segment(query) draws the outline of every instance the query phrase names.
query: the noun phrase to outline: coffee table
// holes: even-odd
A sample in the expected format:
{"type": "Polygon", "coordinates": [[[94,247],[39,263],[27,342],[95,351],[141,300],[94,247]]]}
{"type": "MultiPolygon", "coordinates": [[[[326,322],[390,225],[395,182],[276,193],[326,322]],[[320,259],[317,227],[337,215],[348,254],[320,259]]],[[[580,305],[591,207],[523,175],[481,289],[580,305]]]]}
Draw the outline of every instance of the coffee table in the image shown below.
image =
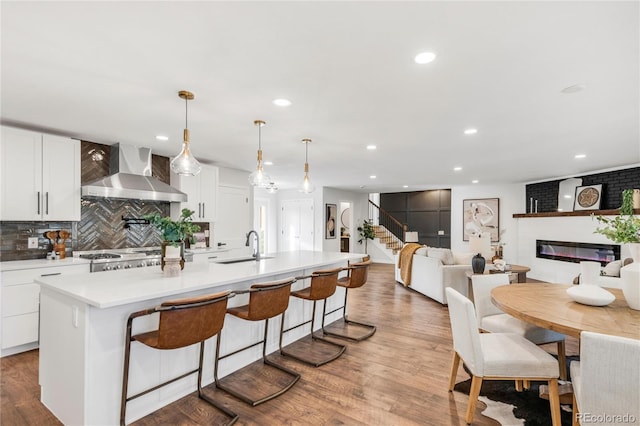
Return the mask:
{"type": "MultiPolygon", "coordinates": [[[[516,275],[518,283],[526,283],[526,276],[530,269],[529,267],[518,265],[509,265],[509,269],[502,271],[495,269],[491,265],[485,269],[484,274],[493,274],[500,273],[516,275]]],[[[472,279],[471,277],[475,274],[471,271],[467,271],[466,275],[468,279],[468,296],[471,301],[473,301],[472,279]]],[[[513,282],[513,278],[510,276],[509,282],[513,282]]]]}

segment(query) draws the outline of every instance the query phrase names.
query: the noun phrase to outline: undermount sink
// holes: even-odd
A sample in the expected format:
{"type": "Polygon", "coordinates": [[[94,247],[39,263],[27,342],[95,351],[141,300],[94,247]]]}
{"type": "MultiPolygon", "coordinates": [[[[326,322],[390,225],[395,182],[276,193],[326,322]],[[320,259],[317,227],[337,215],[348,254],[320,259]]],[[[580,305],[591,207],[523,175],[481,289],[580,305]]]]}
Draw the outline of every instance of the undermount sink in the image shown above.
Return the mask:
{"type": "MultiPolygon", "coordinates": [[[[248,258],[225,259],[217,260],[213,261],[213,263],[224,264],[228,264],[239,263],[243,262],[256,261],[256,258],[252,257],[248,257],[248,258]]],[[[270,259],[273,257],[267,256],[261,256],[260,260],[266,259],[270,259]]]]}

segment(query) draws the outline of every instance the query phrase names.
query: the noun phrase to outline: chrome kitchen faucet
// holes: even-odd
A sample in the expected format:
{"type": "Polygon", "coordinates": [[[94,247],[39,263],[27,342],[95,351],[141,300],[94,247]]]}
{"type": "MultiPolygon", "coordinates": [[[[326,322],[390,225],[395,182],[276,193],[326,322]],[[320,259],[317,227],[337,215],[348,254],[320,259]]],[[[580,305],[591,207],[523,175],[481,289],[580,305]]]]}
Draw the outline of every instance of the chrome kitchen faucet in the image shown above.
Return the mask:
{"type": "Polygon", "coordinates": [[[250,237],[253,233],[255,236],[255,242],[253,256],[258,262],[260,259],[260,243],[258,231],[252,230],[247,233],[246,237],[247,237],[245,246],[246,245],[248,248],[250,241],[250,237]]]}

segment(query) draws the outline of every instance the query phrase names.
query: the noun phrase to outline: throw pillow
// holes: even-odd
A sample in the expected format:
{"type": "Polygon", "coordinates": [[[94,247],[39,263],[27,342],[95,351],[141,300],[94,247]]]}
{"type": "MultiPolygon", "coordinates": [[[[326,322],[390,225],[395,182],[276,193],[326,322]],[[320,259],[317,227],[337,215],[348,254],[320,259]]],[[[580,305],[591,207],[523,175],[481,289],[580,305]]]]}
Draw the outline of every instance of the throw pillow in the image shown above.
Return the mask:
{"type": "Polygon", "coordinates": [[[427,256],[427,252],[428,248],[427,246],[424,246],[416,250],[415,254],[418,255],[427,256]]]}
{"type": "Polygon", "coordinates": [[[471,265],[471,262],[474,255],[475,257],[475,253],[469,252],[453,252],[454,263],[458,265],[471,265]]]}
{"type": "Polygon", "coordinates": [[[439,259],[445,265],[454,265],[454,260],[453,255],[450,249],[442,248],[428,248],[427,252],[427,256],[439,259]]]}
{"type": "Polygon", "coordinates": [[[602,275],[607,276],[616,277],[620,277],[620,271],[622,264],[622,263],[619,259],[618,261],[614,261],[609,263],[604,267],[602,271],[602,275]]]}

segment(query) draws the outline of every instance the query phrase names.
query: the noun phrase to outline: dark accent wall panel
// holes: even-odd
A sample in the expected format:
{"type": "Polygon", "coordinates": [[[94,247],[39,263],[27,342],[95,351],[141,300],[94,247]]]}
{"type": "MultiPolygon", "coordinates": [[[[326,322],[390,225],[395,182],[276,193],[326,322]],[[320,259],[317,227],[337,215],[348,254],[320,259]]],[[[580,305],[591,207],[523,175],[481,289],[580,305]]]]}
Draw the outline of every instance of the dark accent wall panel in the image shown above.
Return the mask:
{"type": "Polygon", "coordinates": [[[152,176],[161,181],[167,184],[170,184],[170,161],[168,157],[161,156],[152,154],[152,176]]]}
{"type": "Polygon", "coordinates": [[[450,247],[451,213],[451,192],[448,188],[443,190],[434,190],[410,192],[380,194],[380,207],[400,222],[407,225],[409,231],[417,231],[420,243],[435,247],[450,247]],[[439,235],[439,231],[443,231],[443,235],[439,235]]]}
{"type": "Polygon", "coordinates": [[[83,185],[94,181],[109,175],[110,167],[110,160],[111,146],[85,141],[81,141],[81,182],[83,185]]]}
{"type": "MultiPolygon", "coordinates": [[[[622,202],[622,191],[626,189],[640,188],[640,167],[639,167],[574,177],[582,178],[582,186],[602,184],[601,204],[600,209],[616,209],[620,207],[622,202]]],[[[558,205],[558,198],[559,184],[563,179],[555,180],[526,185],[525,212],[530,214],[530,199],[538,200],[538,213],[557,211],[558,205]]]]}

